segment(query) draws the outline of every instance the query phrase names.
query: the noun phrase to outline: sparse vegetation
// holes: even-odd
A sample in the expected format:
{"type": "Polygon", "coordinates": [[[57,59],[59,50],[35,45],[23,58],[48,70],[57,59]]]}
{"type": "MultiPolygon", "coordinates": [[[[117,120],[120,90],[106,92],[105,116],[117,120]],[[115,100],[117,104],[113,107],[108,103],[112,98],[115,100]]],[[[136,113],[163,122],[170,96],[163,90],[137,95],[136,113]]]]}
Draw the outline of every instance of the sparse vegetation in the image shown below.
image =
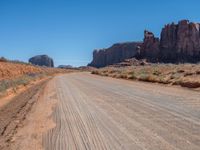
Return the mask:
{"type": "Polygon", "coordinates": [[[8,60],[4,58],[0,58],[0,93],[2,96],[2,93],[6,92],[7,89],[13,89],[15,92],[16,88],[20,85],[24,85],[25,86],[31,82],[32,81],[58,73],[66,73],[71,71],[72,70],[54,68],[42,67],[34,66],[30,64],[21,62],[19,61],[8,61],[8,60]]]}
{"type": "Polygon", "coordinates": [[[14,90],[15,90],[17,86],[22,85],[26,86],[28,84],[32,81],[42,78],[46,76],[47,75],[42,73],[40,74],[30,74],[24,75],[20,77],[13,79],[5,79],[0,81],[0,93],[3,92],[5,92],[7,89],[12,88],[14,90]]]}
{"type": "Polygon", "coordinates": [[[144,81],[149,82],[153,82],[165,84],[179,85],[184,87],[193,88],[199,88],[200,86],[200,64],[177,64],[179,65],[171,64],[149,64],[151,65],[142,66],[138,66],[118,67],[107,67],[100,69],[96,69],[92,71],[92,74],[95,74],[104,76],[108,76],[116,78],[120,78],[134,80],[144,81]]]}

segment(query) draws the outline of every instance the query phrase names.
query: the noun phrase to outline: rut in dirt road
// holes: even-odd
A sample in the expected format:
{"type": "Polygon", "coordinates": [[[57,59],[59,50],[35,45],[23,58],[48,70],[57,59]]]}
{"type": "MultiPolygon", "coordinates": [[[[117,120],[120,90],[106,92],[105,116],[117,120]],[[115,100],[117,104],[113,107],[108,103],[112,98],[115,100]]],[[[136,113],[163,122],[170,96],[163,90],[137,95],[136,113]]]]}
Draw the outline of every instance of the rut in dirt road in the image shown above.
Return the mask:
{"type": "Polygon", "coordinates": [[[57,126],[44,135],[43,141],[43,145],[46,150],[97,150],[142,150],[146,149],[151,150],[199,150],[200,146],[200,93],[184,89],[173,87],[168,87],[152,84],[133,82],[102,77],[91,75],[88,73],[74,73],[55,77],[53,80],[56,86],[55,90],[57,94],[58,103],[52,115],[57,126]]]}

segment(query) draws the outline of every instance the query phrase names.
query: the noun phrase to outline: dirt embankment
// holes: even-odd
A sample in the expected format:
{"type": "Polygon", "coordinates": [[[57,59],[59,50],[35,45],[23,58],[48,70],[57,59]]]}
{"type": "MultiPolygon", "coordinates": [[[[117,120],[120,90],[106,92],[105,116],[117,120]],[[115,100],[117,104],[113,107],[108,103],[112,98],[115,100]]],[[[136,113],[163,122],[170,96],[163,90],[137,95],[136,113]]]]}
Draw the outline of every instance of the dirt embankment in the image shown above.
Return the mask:
{"type": "Polygon", "coordinates": [[[60,73],[64,73],[70,71],[65,69],[51,68],[35,66],[28,64],[8,62],[0,62],[0,80],[7,79],[17,78],[18,77],[29,74],[39,74],[43,73],[49,74],[60,73]]]}
{"type": "Polygon", "coordinates": [[[13,135],[16,134],[18,128],[22,126],[23,119],[24,121],[25,119],[27,114],[31,109],[34,103],[36,102],[40,95],[40,93],[44,87],[47,80],[45,80],[29,88],[24,92],[15,97],[15,98],[6,105],[0,108],[0,148],[1,150],[8,149],[8,147],[13,141],[13,135]]]}
{"type": "Polygon", "coordinates": [[[3,95],[3,97],[9,95],[10,91],[15,93],[19,86],[25,86],[32,82],[42,78],[54,75],[54,74],[65,73],[71,72],[73,70],[67,69],[50,68],[44,67],[35,66],[28,64],[24,63],[20,63],[4,61],[0,61],[0,99],[3,95]],[[9,93],[8,91],[9,89],[9,93]]]}
{"type": "MultiPolygon", "coordinates": [[[[4,62],[0,61],[0,150],[6,150],[10,149],[10,145],[16,140],[15,136],[19,129],[24,126],[24,122],[27,120],[27,116],[32,109],[33,106],[36,102],[42,95],[43,89],[52,76],[59,74],[74,72],[76,70],[65,69],[51,68],[35,66],[29,64],[10,62],[4,62]]],[[[43,109],[45,107],[43,103],[43,109]]],[[[36,116],[35,118],[39,119],[36,116]]],[[[29,130],[26,131],[30,132],[29,130]]]]}
{"type": "Polygon", "coordinates": [[[143,81],[147,82],[158,83],[166,84],[179,85],[184,87],[193,88],[200,88],[200,65],[198,64],[181,64],[177,65],[173,64],[150,64],[142,66],[137,66],[117,67],[106,67],[101,69],[97,69],[92,71],[92,74],[95,74],[103,76],[107,76],[117,78],[121,78],[126,79],[143,81]]]}
{"type": "Polygon", "coordinates": [[[0,80],[5,79],[7,79],[16,78],[23,75],[33,73],[42,73],[42,69],[38,67],[30,66],[32,65],[21,64],[6,62],[0,62],[0,80]]]}

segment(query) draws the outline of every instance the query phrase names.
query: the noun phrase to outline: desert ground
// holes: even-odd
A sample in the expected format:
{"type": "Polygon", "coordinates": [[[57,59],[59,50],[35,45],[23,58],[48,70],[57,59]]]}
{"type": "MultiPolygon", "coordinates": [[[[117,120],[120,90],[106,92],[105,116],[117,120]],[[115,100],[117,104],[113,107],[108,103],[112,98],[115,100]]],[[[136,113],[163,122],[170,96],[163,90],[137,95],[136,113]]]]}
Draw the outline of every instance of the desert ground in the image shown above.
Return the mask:
{"type": "MultiPolygon", "coordinates": [[[[24,112],[28,108],[26,117],[20,118],[15,117],[16,127],[10,131],[8,127],[1,123],[0,128],[5,127],[0,136],[2,149],[38,150],[40,149],[53,150],[94,149],[98,150],[107,149],[134,150],[132,149],[167,150],[199,150],[200,144],[200,96],[199,92],[194,90],[167,85],[154,84],[135,81],[131,81],[93,75],[89,73],[82,72],[78,73],[71,73],[64,75],[59,75],[48,81],[39,83],[45,85],[38,91],[36,85],[33,91],[39,96],[32,96],[31,110],[26,104],[18,113],[24,112]]],[[[5,107],[0,109],[0,118],[7,116],[3,111],[7,111],[5,107]]]]}
{"type": "Polygon", "coordinates": [[[115,78],[119,78],[131,80],[146,81],[144,82],[158,83],[162,84],[177,85],[184,87],[196,89],[200,88],[200,64],[192,64],[188,63],[182,64],[168,64],[150,63],[142,65],[138,64],[140,62],[136,61],[136,64],[132,65],[128,64],[130,66],[121,66],[121,63],[116,66],[110,66],[98,69],[93,69],[92,72],[94,74],[103,76],[107,76],[115,78]]]}
{"type": "Polygon", "coordinates": [[[123,1],[111,0],[90,1],[76,0],[21,0],[12,1],[0,0],[0,83],[0,150],[200,150],[200,17],[199,12],[200,0],[194,2],[185,0],[164,1],[132,0],[123,1]]]}

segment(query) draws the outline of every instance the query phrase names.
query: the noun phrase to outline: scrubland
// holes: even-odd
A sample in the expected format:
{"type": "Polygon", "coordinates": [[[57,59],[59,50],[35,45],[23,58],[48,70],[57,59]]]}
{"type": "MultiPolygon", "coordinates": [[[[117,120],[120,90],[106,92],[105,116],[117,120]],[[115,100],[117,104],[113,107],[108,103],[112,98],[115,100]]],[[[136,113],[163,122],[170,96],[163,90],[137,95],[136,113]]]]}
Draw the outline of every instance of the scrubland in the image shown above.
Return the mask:
{"type": "Polygon", "coordinates": [[[28,84],[32,81],[33,81],[44,78],[44,77],[51,76],[55,74],[64,73],[70,72],[72,70],[66,69],[50,68],[46,67],[42,67],[36,66],[26,63],[19,62],[15,62],[3,60],[1,58],[0,65],[0,95],[4,94],[6,91],[6,90],[11,88],[15,91],[17,87],[17,86],[21,85],[25,85],[24,86],[28,84]]]}
{"type": "Polygon", "coordinates": [[[103,76],[107,76],[116,78],[120,78],[134,80],[144,81],[149,82],[166,84],[177,85],[190,88],[199,88],[200,86],[200,64],[148,64],[150,65],[138,66],[117,67],[107,67],[99,69],[92,70],[92,74],[95,74],[103,76]]]}

